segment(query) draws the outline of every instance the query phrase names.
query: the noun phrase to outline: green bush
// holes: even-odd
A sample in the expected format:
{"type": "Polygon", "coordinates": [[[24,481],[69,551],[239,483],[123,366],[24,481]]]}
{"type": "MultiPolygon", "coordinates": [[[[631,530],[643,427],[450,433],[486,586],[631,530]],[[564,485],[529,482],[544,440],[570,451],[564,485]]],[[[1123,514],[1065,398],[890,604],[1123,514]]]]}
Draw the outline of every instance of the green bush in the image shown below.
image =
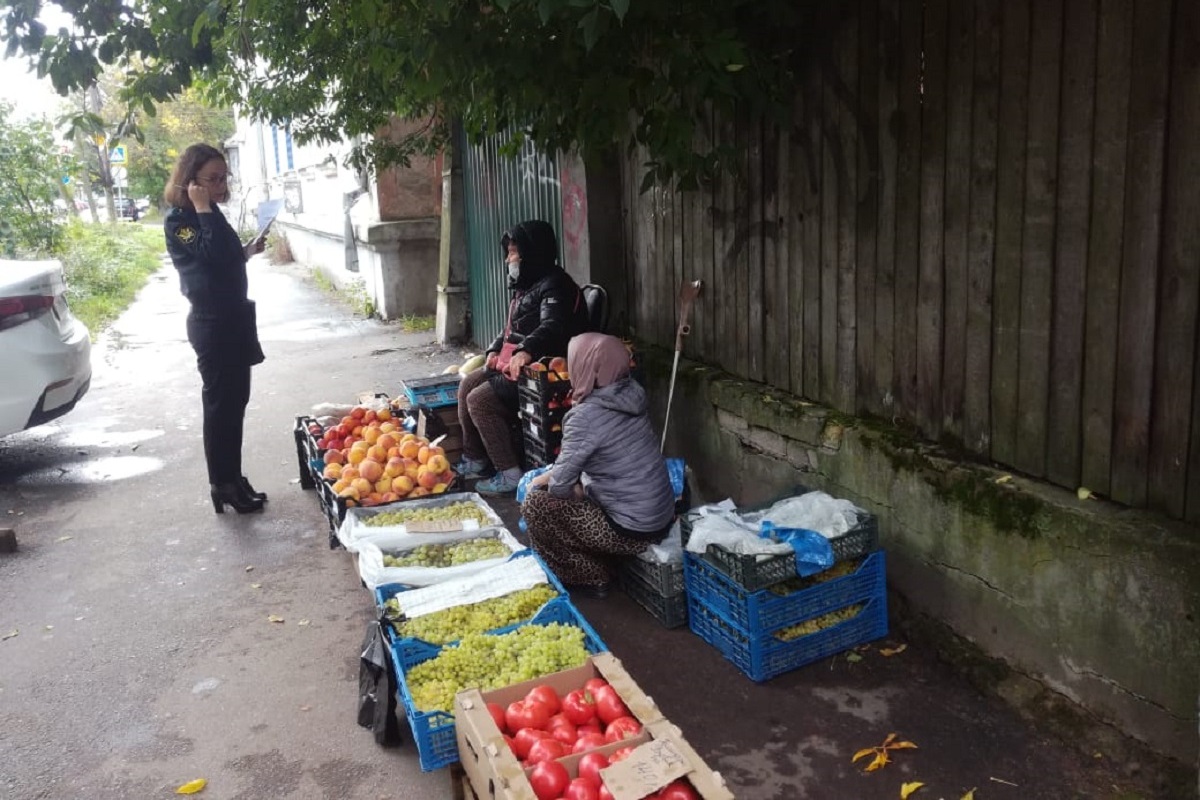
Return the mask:
{"type": "Polygon", "coordinates": [[[88,326],[94,338],[130,305],[151,274],[159,269],[165,250],[162,229],[133,224],[87,224],[72,219],[64,228],[63,242],[56,254],[63,262],[68,284],[68,300],[73,313],[88,326]]]}

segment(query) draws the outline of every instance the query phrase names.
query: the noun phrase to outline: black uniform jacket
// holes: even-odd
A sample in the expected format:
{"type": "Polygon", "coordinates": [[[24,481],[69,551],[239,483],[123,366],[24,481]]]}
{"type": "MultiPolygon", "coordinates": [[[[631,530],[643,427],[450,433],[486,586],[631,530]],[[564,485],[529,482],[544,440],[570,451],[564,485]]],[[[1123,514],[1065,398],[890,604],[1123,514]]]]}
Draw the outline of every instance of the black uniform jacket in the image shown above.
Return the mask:
{"type": "Polygon", "coordinates": [[[247,298],[246,256],[237,234],[215,206],[211,213],[198,214],[192,209],[172,208],[165,218],[164,227],[167,250],[179,274],[181,291],[192,305],[187,324],[188,339],[200,359],[231,364],[256,364],[264,361],[257,335],[254,303],[247,298]]]}

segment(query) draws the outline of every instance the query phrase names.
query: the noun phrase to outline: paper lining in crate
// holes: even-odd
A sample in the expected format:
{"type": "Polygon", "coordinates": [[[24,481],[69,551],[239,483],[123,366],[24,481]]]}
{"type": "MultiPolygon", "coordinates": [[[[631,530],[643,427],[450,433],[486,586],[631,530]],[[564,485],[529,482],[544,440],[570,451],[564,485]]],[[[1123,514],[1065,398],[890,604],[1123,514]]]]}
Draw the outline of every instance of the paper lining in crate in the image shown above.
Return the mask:
{"type": "Polygon", "coordinates": [[[572,617],[557,607],[570,602],[567,591],[545,564],[532,550],[521,550],[501,564],[467,576],[424,587],[414,588],[396,584],[389,584],[375,588],[376,604],[387,623],[384,627],[385,635],[392,644],[397,665],[409,666],[430,657],[443,647],[453,646],[464,633],[474,632],[496,634],[508,632],[530,622],[545,624],[553,621],[566,622],[572,617]],[[546,585],[555,595],[529,616],[485,631],[457,631],[461,636],[449,642],[439,643],[401,634],[394,626],[399,619],[388,611],[388,600],[395,598],[401,607],[402,619],[412,619],[459,606],[470,605],[539,586],[546,585]]]}
{"type": "MultiPolygon", "coordinates": [[[[708,562],[689,554],[686,573],[689,596],[689,627],[753,680],[763,681],[855,646],[885,636],[888,630],[883,551],[870,555],[853,575],[829,581],[775,600],[785,601],[777,608],[772,600],[752,613],[746,592],[708,562]],[[758,626],[748,630],[745,621],[751,620],[758,626]],[[804,632],[805,625],[812,625],[818,629],[804,632]]],[[[761,590],[753,595],[769,595],[771,590],[761,590]]]]}
{"type": "MultiPolygon", "coordinates": [[[[404,707],[417,746],[420,764],[423,771],[430,771],[458,761],[455,716],[447,711],[418,709],[409,686],[409,675],[414,669],[437,655],[432,654],[409,665],[402,666],[393,648],[393,659],[396,666],[399,701],[404,707]]],[[[608,647],[572,604],[568,602],[555,605],[558,618],[551,620],[541,620],[516,627],[520,629],[538,625],[557,624],[569,625],[582,630],[584,647],[592,655],[606,651],[608,647]]],[[[546,675],[529,682],[534,683],[544,680],[546,675]]],[[[516,630],[506,633],[512,635],[516,630]]]]}
{"type": "Polygon", "coordinates": [[[526,548],[505,528],[489,528],[483,530],[422,534],[397,534],[357,543],[357,564],[360,577],[367,588],[373,591],[378,586],[397,583],[416,587],[425,586],[472,574],[504,562],[510,555],[526,548]],[[426,566],[386,566],[384,556],[411,552],[420,546],[461,544],[476,539],[495,539],[505,554],[444,567],[426,566]]]}
{"type": "MultiPolygon", "coordinates": [[[[402,505],[394,503],[370,507],[357,506],[348,509],[337,531],[338,539],[347,550],[355,553],[359,542],[409,533],[409,525],[403,522],[392,525],[377,526],[366,524],[371,520],[382,515],[421,509],[441,509],[461,503],[470,504],[476,507],[486,519],[483,523],[476,519],[461,518],[461,530],[479,530],[504,527],[503,520],[483,497],[475,492],[456,492],[448,494],[433,495],[401,501],[402,505]]],[[[448,525],[425,524],[414,526],[414,533],[447,532],[452,531],[455,520],[446,520],[448,525]]]]}

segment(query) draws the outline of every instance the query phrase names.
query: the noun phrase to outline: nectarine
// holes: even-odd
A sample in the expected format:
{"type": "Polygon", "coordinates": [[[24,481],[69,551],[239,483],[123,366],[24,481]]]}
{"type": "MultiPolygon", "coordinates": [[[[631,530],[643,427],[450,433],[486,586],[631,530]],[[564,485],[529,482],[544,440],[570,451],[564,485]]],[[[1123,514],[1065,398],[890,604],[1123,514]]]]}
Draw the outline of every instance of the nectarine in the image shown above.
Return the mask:
{"type": "Polygon", "coordinates": [[[395,477],[392,481],[392,490],[401,496],[405,496],[412,491],[415,487],[413,480],[405,475],[395,477]]]}

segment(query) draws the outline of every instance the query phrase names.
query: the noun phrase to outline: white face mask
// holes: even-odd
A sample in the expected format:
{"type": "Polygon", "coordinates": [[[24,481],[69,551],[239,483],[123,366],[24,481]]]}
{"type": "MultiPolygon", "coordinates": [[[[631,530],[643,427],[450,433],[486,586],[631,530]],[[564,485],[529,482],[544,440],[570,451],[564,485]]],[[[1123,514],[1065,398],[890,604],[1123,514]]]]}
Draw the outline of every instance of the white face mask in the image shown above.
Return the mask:
{"type": "Polygon", "coordinates": [[[517,261],[507,262],[507,269],[510,280],[515,281],[518,279],[520,272],[520,260],[517,261]]]}

